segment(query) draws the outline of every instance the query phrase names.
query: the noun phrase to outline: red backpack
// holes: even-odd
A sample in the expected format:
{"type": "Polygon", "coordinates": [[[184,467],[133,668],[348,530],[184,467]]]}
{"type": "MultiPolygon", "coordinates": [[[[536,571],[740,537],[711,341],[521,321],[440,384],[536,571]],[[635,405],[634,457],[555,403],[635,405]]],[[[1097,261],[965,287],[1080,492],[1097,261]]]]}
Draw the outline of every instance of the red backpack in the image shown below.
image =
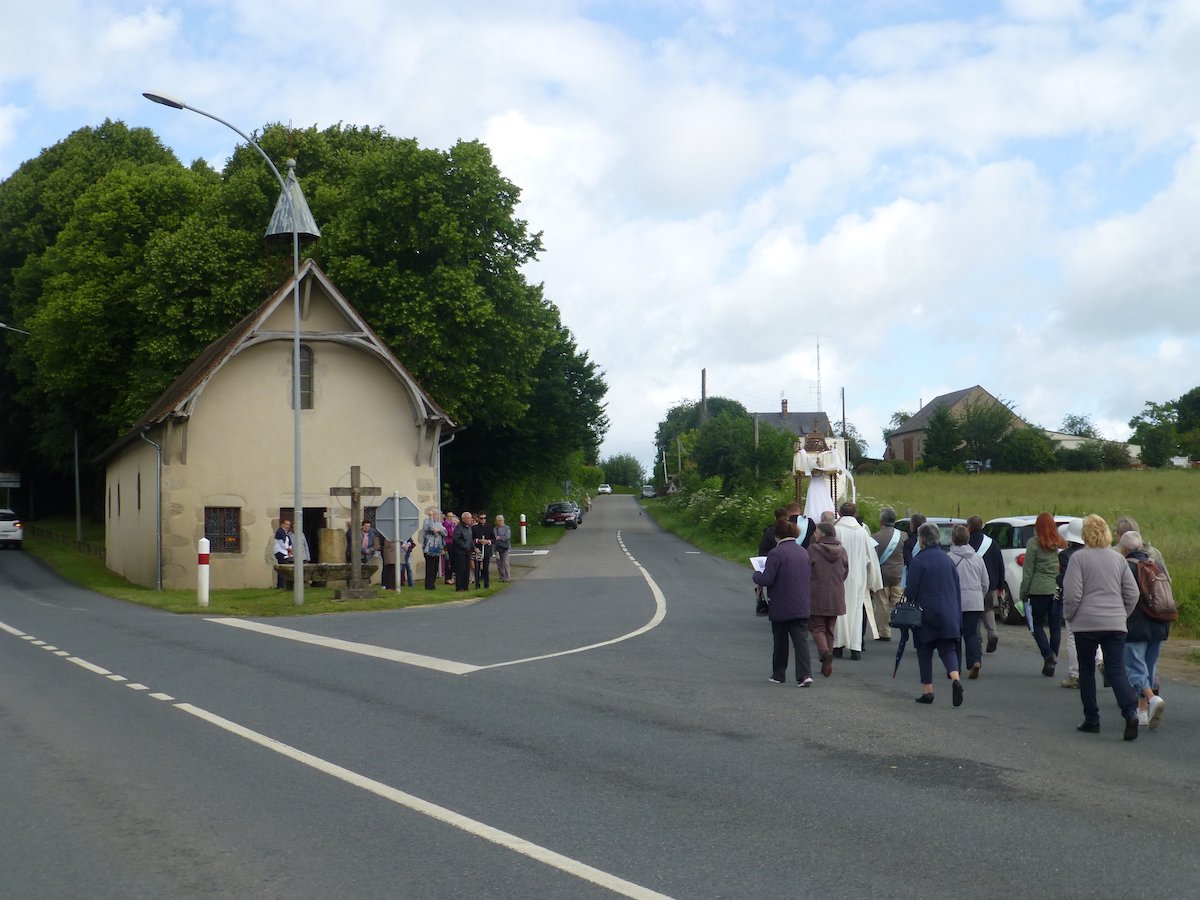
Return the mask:
{"type": "Polygon", "coordinates": [[[1168,622],[1175,621],[1179,616],[1169,577],[1153,560],[1136,560],[1139,591],[1139,604],[1146,615],[1151,619],[1168,622]]]}

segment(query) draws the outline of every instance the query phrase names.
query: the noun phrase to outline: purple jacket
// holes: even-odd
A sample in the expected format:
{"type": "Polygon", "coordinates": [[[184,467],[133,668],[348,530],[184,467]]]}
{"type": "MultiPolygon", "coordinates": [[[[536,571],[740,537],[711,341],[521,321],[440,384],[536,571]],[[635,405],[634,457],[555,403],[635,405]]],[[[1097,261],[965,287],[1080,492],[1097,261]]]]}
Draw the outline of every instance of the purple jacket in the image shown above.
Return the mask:
{"type": "Polygon", "coordinates": [[[779,543],[767,555],[765,571],[752,573],[755,584],[768,587],[770,599],[768,615],[771,622],[798,619],[810,618],[810,587],[812,566],[808,551],[794,540],[788,539],[779,543]]]}

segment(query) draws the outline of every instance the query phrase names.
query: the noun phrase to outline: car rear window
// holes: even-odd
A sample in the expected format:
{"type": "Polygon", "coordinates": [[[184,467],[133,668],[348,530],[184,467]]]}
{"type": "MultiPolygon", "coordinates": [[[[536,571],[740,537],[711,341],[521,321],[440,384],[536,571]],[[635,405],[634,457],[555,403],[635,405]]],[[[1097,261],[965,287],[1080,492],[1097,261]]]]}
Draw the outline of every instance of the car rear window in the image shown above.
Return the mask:
{"type": "Polygon", "coordinates": [[[0,521],[4,521],[8,522],[17,521],[18,518],[15,513],[8,511],[0,512],[0,521]]]}

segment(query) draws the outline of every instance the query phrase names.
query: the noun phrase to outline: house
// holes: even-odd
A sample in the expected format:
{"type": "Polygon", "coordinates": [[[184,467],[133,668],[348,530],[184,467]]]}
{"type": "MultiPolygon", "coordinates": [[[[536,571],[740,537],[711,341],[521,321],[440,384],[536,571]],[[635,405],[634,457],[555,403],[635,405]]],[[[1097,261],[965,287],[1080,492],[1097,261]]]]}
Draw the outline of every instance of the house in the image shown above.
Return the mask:
{"type": "MultiPolygon", "coordinates": [[[[105,520],[107,566],[138,585],[155,586],[160,571],[163,588],[188,588],[196,585],[198,541],[208,537],[211,555],[210,583],[213,588],[269,587],[274,583],[273,535],[281,517],[292,518],[294,501],[293,330],[293,282],[290,277],[269,299],[201,353],[128,432],[101,455],[106,467],[105,520]]],[[[301,463],[304,535],[314,561],[342,562],[319,555],[323,537],[344,532],[349,520],[349,498],[330,495],[332,488],[348,486],[351,466],[360,466],[363,484],[380,488],[384,497],[398,491],[421,508],[439,504],[440,447],[457,428],[312,260],[300,268],[301,326],[301,463]]],[[[324,546],[342,548],[345,544],[327,540],[324,546]]]]}
{"type": "MultiPolygon", "coordinates": [[[[924,442],[928,425],[935,411],[941,406],[946,406],[952,415],[959,416],[973,403],[981,401],[1002,402],[978,385],[937,396],[889,435],[885,455],[885,460],[904,460],[910,467],[923,457],[924,442]]],[[[1012,417],[1014,426],[1027,427],[1026,423],[1014,413],[1012,417]]]]}
{"type": "Polygon", "coordinates": [[[782,399],[780,412],[753,413],[752,416],[759,425],[768,425],[782,432],[789,433],[801,438],[814,431],[827,436],[834,434],[828,415],[824,412],[789,412],[788,399],[782,399]]]}

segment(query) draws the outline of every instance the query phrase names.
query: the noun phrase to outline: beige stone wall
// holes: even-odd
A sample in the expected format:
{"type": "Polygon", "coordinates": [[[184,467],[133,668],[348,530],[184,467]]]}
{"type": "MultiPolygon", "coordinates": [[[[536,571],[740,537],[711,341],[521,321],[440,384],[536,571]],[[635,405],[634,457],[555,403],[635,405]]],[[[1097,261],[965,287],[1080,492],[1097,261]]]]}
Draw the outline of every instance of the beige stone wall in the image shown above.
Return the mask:
{"type": "MultiPolygon", "coordinates": [[[[203,390],[186,429],[186,463],[174,452],[164,470],[163,587],[189,589],[196,583],[196,546],[203,534],[205,506],[238,507],[241,511],[241,551],[232,554],[212,547],[212,588],[269,587],[274,583],[272,547],[280,509],[293,506],[292,344],[282,340],[263,343],[242,351],[223,366],[203,390]]],[[[314,353],[314,408],[301,411],[303,506],[328,508],[335,527],[345,527],[350,503],[330,497],[330,487],[349,484],[350,466],[360,465],[365,483],[380,487],[385,497],[398,490],[421,508],[436,500],[437,480],[426,449],[418,466],[418,434],[413,403],[406,389],[381,360],[354,346],[307,340],[314,353]]],[[[109,539],[109,567],[139,583],[153,585],[154,533],[142,521],[123,521],[109,539]],[[151,566],[145,565],[147,544],[151,566]]],[[[109,466],[109,479],[129,480],[134,467],[141,466],[145,510],[148,472],[153,487],[153,449],[144,443],[145,452],[132,446],[109,466]]],[[[344,328],[344,322],[324,322],[317,307],[305,324],[306,329],[344,328]]],[[[174,437],[182,444],[185,430],[176,425],[174,437]]]]}
{"type": "Polygon", "coordinates": [[[157,453],[151,445],[138,440],[117,460],[109,464],[106,475],[105,514],[106,563],[109,569],[135,583],[153,587],[156,583],[157,548],[156,543],[157,489],[157,453]]]}

